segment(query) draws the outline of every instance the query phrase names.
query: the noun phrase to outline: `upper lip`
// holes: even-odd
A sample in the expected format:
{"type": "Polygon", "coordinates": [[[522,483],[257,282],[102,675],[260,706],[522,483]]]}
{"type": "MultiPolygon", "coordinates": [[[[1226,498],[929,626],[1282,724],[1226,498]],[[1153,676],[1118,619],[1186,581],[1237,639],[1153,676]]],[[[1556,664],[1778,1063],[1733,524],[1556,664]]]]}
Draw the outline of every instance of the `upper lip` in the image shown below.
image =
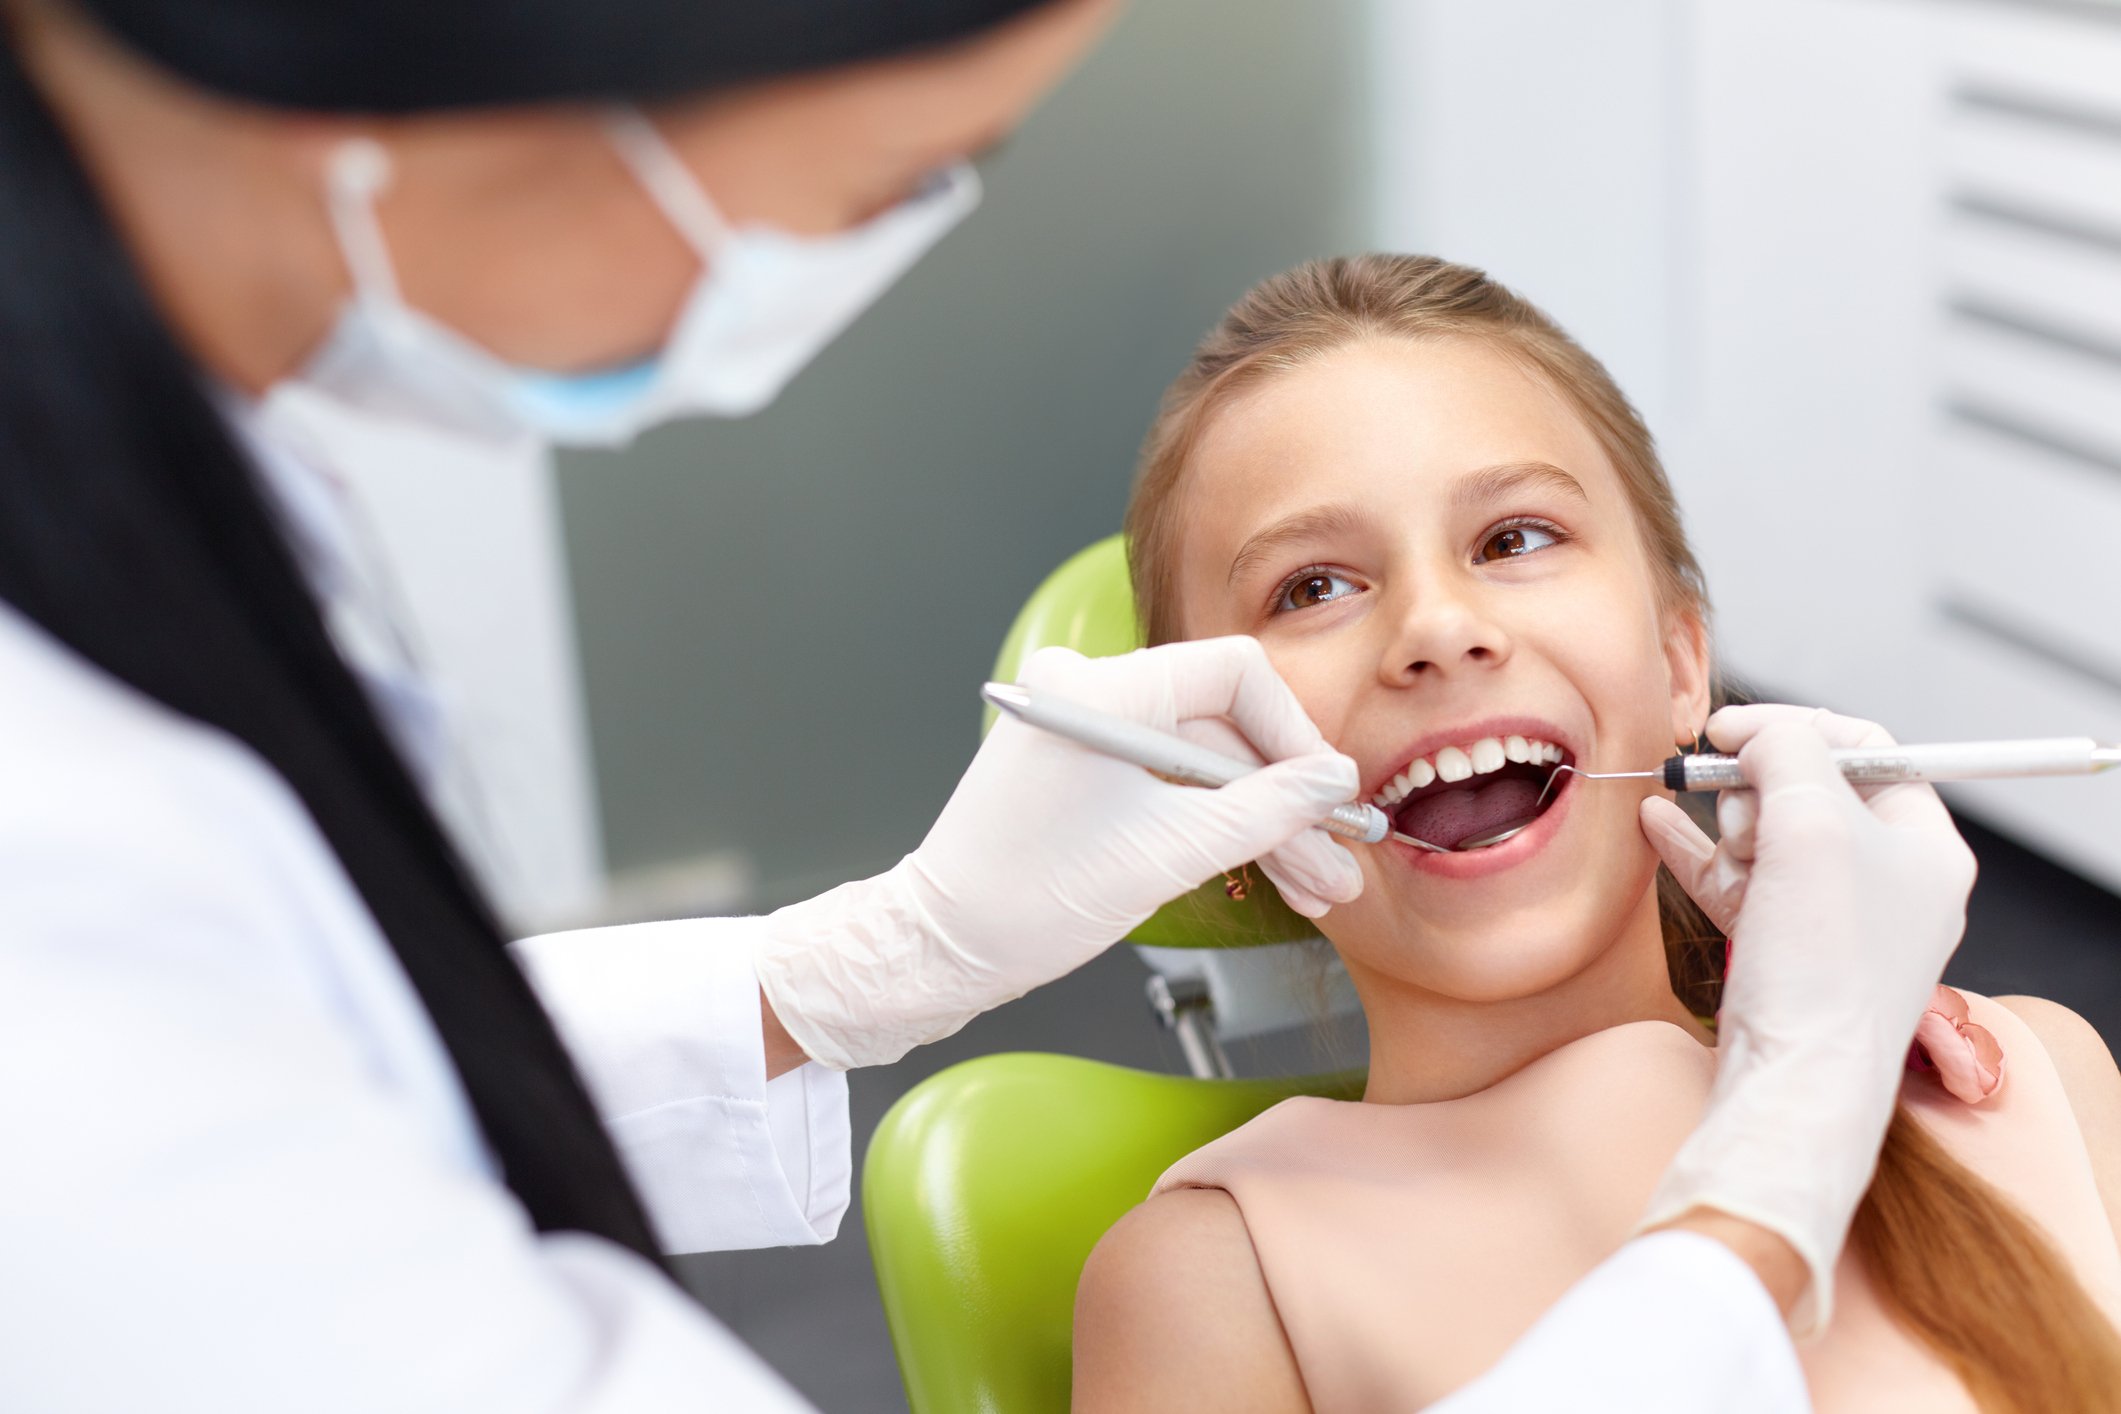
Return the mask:
{"type": "Polygon", "coordinates": [[[1367,800],[1381,791],[1417,758],[1429,756],[1447,746],[1466,746],[1487,737],[1504,738],[1514,735],[1551,742],[1561,747],[1566,761],[1575,762],[1580,756],[1579,744],[1573,733],[1544,718],[1524,715],[1490,717],[1425,733],[1391,759],[1392,764],[1364,786],[1361,798],[1367,800]]]}

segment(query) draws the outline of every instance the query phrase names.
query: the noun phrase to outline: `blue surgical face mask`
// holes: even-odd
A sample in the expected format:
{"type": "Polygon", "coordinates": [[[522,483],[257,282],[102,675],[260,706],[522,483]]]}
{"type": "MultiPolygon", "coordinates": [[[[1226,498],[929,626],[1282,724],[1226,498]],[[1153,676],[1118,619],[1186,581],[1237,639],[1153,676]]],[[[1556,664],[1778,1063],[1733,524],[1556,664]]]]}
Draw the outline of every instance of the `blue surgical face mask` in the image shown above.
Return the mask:
{"type": "Polygon", "coordinates": [[[618,152],[701,259],[703,269],[659,353],[635,365],[583,374],[557,374],[510,364],[404,303],[373,207],[390,176],[387,153],[371,140],[354,139],[332,156],[328,181],[330,217],[355,286],[337,328],[295,381],[374,416],[427,423],[454,433],[496,440],[528,438],[573,445],[620,446],[660,422],[698,415],[745,416],[766,407],[793,377],[976,205],[981,188],[969,164],[944,169],[911,198],[852,231],[806,238],[762,227],[731,227],[645,115],[629,109],[611,114],[609,132],[618,152]]]}

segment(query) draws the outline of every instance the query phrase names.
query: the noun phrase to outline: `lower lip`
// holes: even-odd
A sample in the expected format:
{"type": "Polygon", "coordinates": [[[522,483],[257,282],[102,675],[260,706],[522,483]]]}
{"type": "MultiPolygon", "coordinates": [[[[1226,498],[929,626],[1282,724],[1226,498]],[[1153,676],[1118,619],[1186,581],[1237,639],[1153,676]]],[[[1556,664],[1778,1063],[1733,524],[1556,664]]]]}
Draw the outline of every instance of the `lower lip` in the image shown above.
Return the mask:
{"type": "Polygon", "coordinates": [[[1445,878],[1464,880],[1478,878],[1504,871],[1526,861],[1543,849],[1556,833],[1572,801],[1577,779],[1572,772],[1555,795],[1552,805],[1522,831],[1504,842],[1469,851],[1440,853],[1388,839],[1385,844],[1415,869],[1445,878]]]}

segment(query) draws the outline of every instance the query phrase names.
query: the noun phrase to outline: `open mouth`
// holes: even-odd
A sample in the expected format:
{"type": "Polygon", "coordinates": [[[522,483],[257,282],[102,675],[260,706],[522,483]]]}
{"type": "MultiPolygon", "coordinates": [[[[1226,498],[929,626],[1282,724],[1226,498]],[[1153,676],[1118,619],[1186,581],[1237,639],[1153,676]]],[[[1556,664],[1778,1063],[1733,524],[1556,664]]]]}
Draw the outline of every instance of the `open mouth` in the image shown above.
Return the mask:
{"type": "Polygon", "coordinates": [[[1501,844],[1553,807],[1560,791],[1547,788],[1558,767],[1571,762],[1570,752],[1558,743],[1533,737],[1510,735],[1481,737],[1461,744],[1444,746],[1413,760],[1373,796],[1373,801],[1391,817],[1394,830],[1447,851],[1470,851],[1501,844]]]}

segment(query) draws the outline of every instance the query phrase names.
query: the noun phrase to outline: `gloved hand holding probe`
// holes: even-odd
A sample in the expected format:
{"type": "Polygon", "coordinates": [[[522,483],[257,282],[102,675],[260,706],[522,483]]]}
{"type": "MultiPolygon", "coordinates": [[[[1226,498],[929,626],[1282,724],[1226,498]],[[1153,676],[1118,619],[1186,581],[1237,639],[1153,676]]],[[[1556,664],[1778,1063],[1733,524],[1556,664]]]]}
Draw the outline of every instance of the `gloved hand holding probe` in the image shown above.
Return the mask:
{"type": "Polygon", "coordinates": [[[1710,719],[1706,735],[1719,750],[1737,751],[1753,790],[1723,792],[1718,809],[1721,842],[1713,845],[1672,802],[1655,796],[1642,804],[1644,830],[1669,868],[1734,943],[1719,1022],[1720,1063],[1707,1115],[1668,1170],[1643,1224],[1652,1228],[1702,1208],[1721,1211],[1781,1234],[1805,1260],[1812,1283],[1790,1318],[1798,1336],[1823,1328],[1831,1311],[1831,1276],[1856,1209],[1869,1184],[1899,1092],[1910,1039],[1962,931],[1975,862],[1932,787],[1918,782],[1851,788],[1828,758],[1828,748],[1890,745],[1891,738],[1875,724],[1793,706],[1727,708],[1710,719]]]}
{"type": "Polygon", "coordinates": [[[1231,751],[1231,727],[1270,765],[1217,790],[1188,788],[1006,717],[996,724],[924,843],[892,870],[778,911],[769,919],[769,941],[757,960],[761,985],[785,1028],[810,1057],[838,1068],[884,1063],[960,1028],[971,1017],[1074,969],[1123,937],[1159,907],[1221,872],[1257,860],[1291,905],[1313,917],[1359,894],[1363,876],[1351,856],[1316,824],[1359,787],[1355,763],[1329,748],[1254,639],[1240,636],[1179,643],[1096,660],[1056,647],[1031,656],[1019,681],[1092,708],[1231,751]]]}

